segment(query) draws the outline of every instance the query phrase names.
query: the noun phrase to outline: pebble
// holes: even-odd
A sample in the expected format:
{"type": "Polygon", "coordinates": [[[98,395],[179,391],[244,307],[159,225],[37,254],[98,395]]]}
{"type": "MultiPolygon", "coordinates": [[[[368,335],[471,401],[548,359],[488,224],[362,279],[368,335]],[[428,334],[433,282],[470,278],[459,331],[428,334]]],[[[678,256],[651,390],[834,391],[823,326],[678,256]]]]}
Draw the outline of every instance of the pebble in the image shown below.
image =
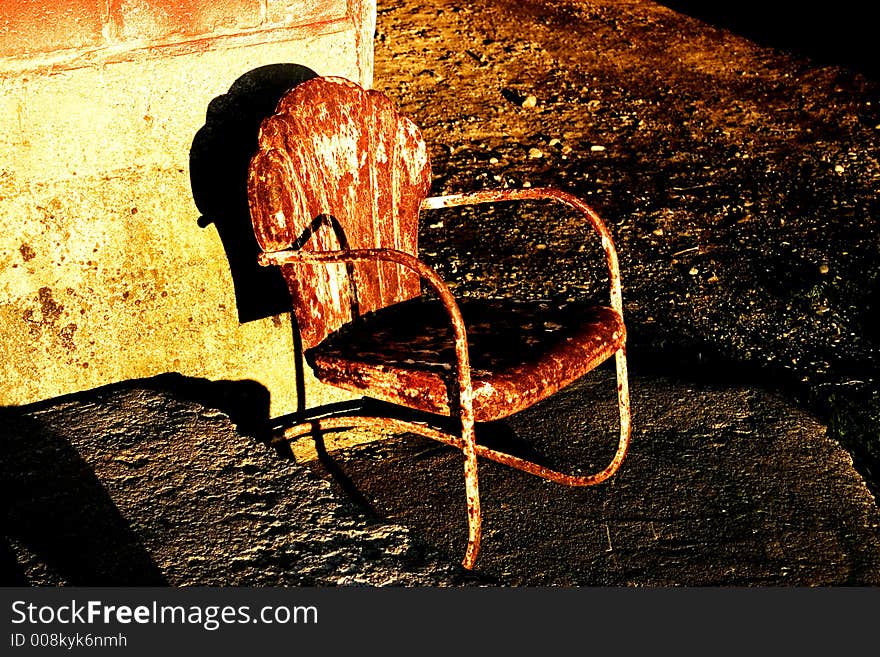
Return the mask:
{"type": "Polygon", "coordinates": [[[836,173],[842,173],[844,172],[844,168],[842,165],[838,164],[836,165],[835,165],[834,169],[836,173]]]}
{"type": "Polygon", "coordinates": [[[692,276],[696,276],[699,272],[698,268],[696,267],[692,267],[689,272],[690,275],[692,276]]]}
{"type": "Polygon", "coordinates": [[[496,157],[492,157],[489,159],[489,163],[492,164],[497,164],[499,161],[500,160],[496,157]]]}
{"type": "Polygon", "coordinates": [[[560,139],[556,138],[554,138],[549,141],[548,145],[551,147],[557,146],[561,143],[560,139]]]}
{"type": "Polygon", "coordinates": [[[534,147],[529,149],[528,156],[531,159],[537,159],[542,158],[544,154],[540,149],[534,147]]]}
{"type": "Polygon", "coordinates": [[[824,275],[829,273],[830,269],[828,263],[824,263],[819,266],[819,272],[824,275]]]}
{"type": "Polygon", "coordinates": [[[660,228],[653,230],[652,233],[657,236],[661,236],[665,233],[664,232],[662,228],[660,228]]]}
{"type": "Polygon", "coordinates": [[[524,108],[532,108],[536,107],[537,103],[537,97],[533,95],[528,95],[523,101],[521,106],[524,108]]]}
{"type": "Polygon", "coordinates": [[[589,149],[593,152],[601,152],[606,150],[605,146],[599,145],[592,145],[589,149]]]}

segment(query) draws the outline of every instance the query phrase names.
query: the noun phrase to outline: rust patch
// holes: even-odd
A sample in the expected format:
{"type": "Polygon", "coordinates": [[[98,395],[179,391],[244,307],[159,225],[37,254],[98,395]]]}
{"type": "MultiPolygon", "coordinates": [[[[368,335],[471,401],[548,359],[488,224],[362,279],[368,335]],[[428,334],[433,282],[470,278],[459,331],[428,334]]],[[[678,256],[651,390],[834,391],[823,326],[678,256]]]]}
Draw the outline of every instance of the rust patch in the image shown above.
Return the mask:
{"type": "MultiPolygon", "coordinates": [[[[51,288],[43,287],[38,290],[38,301],[40,308],[39,318],[33,309],[26,310],[23,314],[23,319],[27,323],[29,332],[33,339],[38,339],[42,334],[44,328],[52,328],[57,324],[62,314],[64,306],[54,300],[51,288]]],[[[76,325],[68,325],[73,327],[73,331],[67,327],[59,332],[59,337],[66,348],[68,341],[72,346],[72,334],[76,329],[76,325]]]]}
{"type": "Polygon", "coordinates": [[[27,243],[23,243],[19,248],[19,251],[24,261],[27,262],[35,258],[37,254],[31,246],[27,243]]]}
{"type": "Polygon", "coordinates": [[[31,338],[35,340],[39,338],[42,332],[42,325],[41,321],[34,318],[34,310],[28,309],[23,314],[23,318],[27,325],[31,338]]]}
{"type": "Polygon", "coordinates": [[[68,352],[72,352],[76,350],[76,346],[73,340],[73,336],[77,329],[77,325],[74,323],[69,323],[62,328],[59,332],[59,338],[62,345],[68,352]]]}
{"type": "Polygon", "coordinates": [[[41,287],[38,292],[38,296],[42,314],[42,325],[52,325],[56,323],[61,316],[64,306],[56,302],[53,298],[51,287],[41,287]]]}

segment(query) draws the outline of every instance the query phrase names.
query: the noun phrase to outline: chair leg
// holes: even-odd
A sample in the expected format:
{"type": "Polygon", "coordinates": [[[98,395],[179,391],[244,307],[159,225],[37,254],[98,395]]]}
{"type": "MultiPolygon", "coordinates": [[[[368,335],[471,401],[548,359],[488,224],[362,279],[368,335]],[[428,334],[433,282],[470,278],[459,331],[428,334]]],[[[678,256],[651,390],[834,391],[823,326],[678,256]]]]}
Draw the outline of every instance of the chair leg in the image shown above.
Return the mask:
{"type": "Polygon", "coordinates": [[[631,434],[631,416],[626,354],[624,346],[615,353],[620,424],[620,435],[617,450],[612,460],[604,470],[590,476],[576,476],[554,471],[531,462],[481,446],[476,446],[473,416],[472,412],[461,414],[461,439],[454,434],[410,421],[385,417],[362,416],[346,413],[307,420],[286,428],[284,437],[276,442],[286,442],[319,429],[323,431],[346,429],[355,426],[386,429],[393,426],[402,431],[412,431],[462,450],[465,458],[464,465],[469,534],[467,548],[462,564],[466,570],[473,569],[479,552],[481,539],[481,510],[478,481],[477,455],[555,482],[572,486],[590,486],[603,482],[618,470],[628,451],[631,434]]]}
{"type": "Polygon", "coordinates": [[[475,447],[475,438],[473,424],[468,427],[463,427],[463,450],[465,458],[464,464],[469,536],[466,552],[462,564],[465,569],[470,570],[474,567],[480,547],[481,533],[481,511],[478,486],[477,457],[475,447]]]}
{"type": "Polygon", "coordinates": [[[618,449],[612,464],[609,476],[617,471],[628,451],[631,435],[631,415],[626,353],[626,349],[623,345],[615,354],[620,422],[620,437],[618,449]]]}

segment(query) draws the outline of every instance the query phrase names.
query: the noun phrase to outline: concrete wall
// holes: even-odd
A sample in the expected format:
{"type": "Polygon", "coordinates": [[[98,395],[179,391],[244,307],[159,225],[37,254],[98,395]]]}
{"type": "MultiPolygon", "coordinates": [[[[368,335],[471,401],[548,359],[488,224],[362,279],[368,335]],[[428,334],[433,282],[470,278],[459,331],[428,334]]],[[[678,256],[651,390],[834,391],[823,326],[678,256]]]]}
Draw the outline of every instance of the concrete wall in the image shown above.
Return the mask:
{"type": "MultiPolygon", "coordinates": [[[[169,372],[218,380],[253,379],[270,389],[273,416],[296,409],[297,400],[293,374],[294,352],[290,322],[279,296],[279,282],[253,267],[243,177],[259,120],[286,86],[313,73],[340,75],[371,84],[375,2],[301,0],[59,0],[52,4],[31,0],[0,0],[0,338],[2,345],[0,405],[22,404],[129,379],[169,372]]],[[[307,381],[309,406],[337,397],[307,381]]]]}

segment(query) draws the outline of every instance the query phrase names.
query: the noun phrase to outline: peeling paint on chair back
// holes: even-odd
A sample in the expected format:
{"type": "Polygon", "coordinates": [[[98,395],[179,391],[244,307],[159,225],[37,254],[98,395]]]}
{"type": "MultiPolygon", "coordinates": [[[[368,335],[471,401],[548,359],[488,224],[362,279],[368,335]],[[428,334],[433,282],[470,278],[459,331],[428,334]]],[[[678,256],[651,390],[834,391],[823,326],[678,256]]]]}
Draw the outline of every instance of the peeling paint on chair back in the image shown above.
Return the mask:
{"type": "MultiPolygon", "coordinates": [[[[365,90],[342,78],[315,78],[298,85],[280,101],[275,114],[262,122],[258,150],[251,162],[248,183],[250,210],[257,242],[267,252],[293,248],[321,251],[349,248],[390,248],[417,255],[418,210],[430,187],[430,167],[426,146],[416,125],[398,114],[390,100],[380,92],[365,90]]],[[[359,315],[417,296],[420,291],[418,276],[394,263],[360,263],[347,268],[343,265],[285,265],[282,270],[289,287],[304,349],[314,346],[330,333],[359,315]]]]}

